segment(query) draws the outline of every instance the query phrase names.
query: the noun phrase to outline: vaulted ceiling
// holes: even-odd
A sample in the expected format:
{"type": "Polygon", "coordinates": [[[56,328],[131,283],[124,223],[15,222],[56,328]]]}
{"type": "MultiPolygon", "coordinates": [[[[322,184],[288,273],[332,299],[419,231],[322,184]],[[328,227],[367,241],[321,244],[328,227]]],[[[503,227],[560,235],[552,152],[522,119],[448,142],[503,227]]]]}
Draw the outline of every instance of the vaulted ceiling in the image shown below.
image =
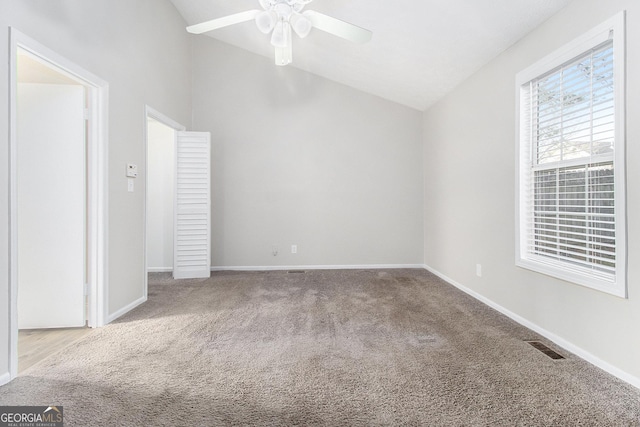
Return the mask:
{"type": "MultiPolygon", "coordinates": [[[[304,9],[317,11],[371,30],[373,34],[372,40],[365,44],[356,44],[314,29],[306,39],[299,39],[294,35],[292,66],[381,97],[423,111],[507,48],[573,0],[396,0],[392,1],[360,0],[314,0],[304,9]]],[[[189,25],[252,9],[261,9],[258,0],[171,0],[189,25]]],[[[241,48],[273,59],[274,52],[267,35],[262,34],[253,22],[249,21],[194,37],[211,37],[241,48]]]]}

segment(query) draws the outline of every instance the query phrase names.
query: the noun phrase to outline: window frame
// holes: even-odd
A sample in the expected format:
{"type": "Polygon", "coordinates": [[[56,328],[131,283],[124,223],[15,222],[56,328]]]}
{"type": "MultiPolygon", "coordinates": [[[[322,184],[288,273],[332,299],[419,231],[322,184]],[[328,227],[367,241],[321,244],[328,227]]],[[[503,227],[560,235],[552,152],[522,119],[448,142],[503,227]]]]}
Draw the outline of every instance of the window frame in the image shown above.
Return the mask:
{"type": "MultiPolygon", "coordinates": [[[[528,67],[516,75],[516,231],[516,265],[520,267],[620,297],[627,298],[627,237],[626,214],[626,131],[625,123],[626,109],[625,93],[626,57],[625,12],[621,11],[616,15],[528,67]],[[528,236],[526,222],[530,212],[527,208],[530,198],[530,192],[527,188],[532,172],[532,148],[535,144],[530,138],[531,127],[526,125],[525,115],[526,111],[522,103],[527,97],[529,84],[534,80],[583,55],[609,39],[613,40],[614,107],[615,121],[613,165],[614,171],[615,237],[616,235],[615,252],[616,262],[613,280],[597,276],[579,268],[574,268],[571,263],[561,261],[530,253],[527,249],[528,236]]],[[[596,163],[598,157],[594,157],[586,163],[596,163]]]]}

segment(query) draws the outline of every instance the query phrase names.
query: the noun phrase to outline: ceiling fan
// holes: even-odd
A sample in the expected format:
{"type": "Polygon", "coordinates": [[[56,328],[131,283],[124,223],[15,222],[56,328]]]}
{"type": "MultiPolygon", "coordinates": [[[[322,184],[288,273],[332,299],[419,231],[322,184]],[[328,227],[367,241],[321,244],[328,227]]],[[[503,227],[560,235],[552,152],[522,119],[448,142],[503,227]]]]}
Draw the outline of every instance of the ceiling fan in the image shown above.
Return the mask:
{"type": "Polygon", "coordinates": [[[187,27],[188,32],[194,34],[200,34],[224,27],[254,19],[259,30],[265,34],[272,33],[271,43],[275,48],[275,64],[283,66],[292,62],[292,30],[301,38],[305,38],[314,27],[318,29],[353,42],[364,43],[370,40],[372,36],[371,31],[323,14],[310,10],[302,11],[305,6],[313,0],[258,0],[264,10],[255,9],[230,15],[187,27]]]}

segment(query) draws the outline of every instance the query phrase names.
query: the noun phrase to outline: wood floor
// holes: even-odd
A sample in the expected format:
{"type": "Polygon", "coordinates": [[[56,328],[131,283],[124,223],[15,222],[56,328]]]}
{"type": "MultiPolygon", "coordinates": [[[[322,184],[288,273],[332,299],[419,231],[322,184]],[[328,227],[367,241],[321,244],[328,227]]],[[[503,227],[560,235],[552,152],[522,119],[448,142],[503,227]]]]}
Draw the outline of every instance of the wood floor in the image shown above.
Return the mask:
{"type": "Polygon", "coordinates": [[[18,373],[21,373],[28,368],[52,354],[57,352],[79,339],[91,334],[94,330],[86,328],[43,329],[20,330],[18,338],[18,373]]]}

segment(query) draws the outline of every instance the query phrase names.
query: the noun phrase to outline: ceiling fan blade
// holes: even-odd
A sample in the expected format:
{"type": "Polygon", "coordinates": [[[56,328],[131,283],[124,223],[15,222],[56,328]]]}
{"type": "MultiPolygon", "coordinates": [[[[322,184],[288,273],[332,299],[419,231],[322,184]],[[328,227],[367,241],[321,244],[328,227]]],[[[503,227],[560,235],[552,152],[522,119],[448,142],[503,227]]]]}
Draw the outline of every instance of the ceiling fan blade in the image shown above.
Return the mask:
{"type": "Polygon", "coordinates": [[[372,32],[368,30],[335,18],[313,11],[306,11],[301,13],[309,19],[314,27],[326,32],[353,42],[362,43],[368,42],[372,36],[372,32]]]}
{"type": "Polygon", "coordinates": [[[194,34],[200,34],[231,25],[248,21],[255,19],[256,15],[262,11],[259,10],[249,10],[244,12],[238,13],[215,19],[198,24],[187,27],[187,32],[194,34]]]}

